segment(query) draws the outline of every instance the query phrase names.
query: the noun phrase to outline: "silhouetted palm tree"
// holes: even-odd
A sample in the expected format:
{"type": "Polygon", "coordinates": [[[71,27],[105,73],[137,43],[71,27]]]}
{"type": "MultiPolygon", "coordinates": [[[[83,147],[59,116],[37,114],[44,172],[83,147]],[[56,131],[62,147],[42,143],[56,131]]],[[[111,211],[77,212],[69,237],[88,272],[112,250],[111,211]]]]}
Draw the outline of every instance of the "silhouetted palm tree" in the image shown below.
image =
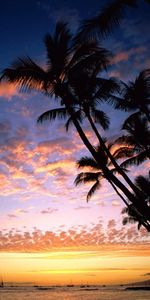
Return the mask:
{"type": "Polygon", "coordinates": [[[145,195],[145,200],[148,204],[149,206],[150,204],[150,172],[148,176],[144,176],[140,175],[135,178],[135,183],[140,189],[144,191],[145,195]]]}
{"type": "MultiPolygon", "coordinates": [[[[111,154],[111,153],[103,141],[103,140],[96,127],[95,122],[99,123],[103,128],[103,129],[107,129],[109,124],[109,120],[107,116],[104,112],[97,109],[97,104],[99,104],[103,101],[105,101],[112,97],[114,92],[119,92],[120,88],[119,84],[116,80],[112,79],[107,80],[105,79],[95,77],[96,71],[90,72],[90,76],[87,71],[86,74],[81,73],[80,69],[77,74],[78,74],[77,78],[73,77],[74,78],[69,78],[69,83],[71,86],[72,92],[76,100],[76,105],[72,106],[74,116],[80,123],[85,118],[87,118],[103,150],[108,156],[114,166],[117,170],[123,177],[136,194],[140,192],[138,190],[128,177],[123,170],[117,163],[115,159],[111,154]]],[[[58,109],[50,110],[44,113],[38,118],[38,122],[49,121],[55,120],[56,117],[61,118],[65,118],[67,115],[67,108],[60,108],[58,109]]],[[[66,123],[66,129],[68,129],[69,125],[74,122],[71,116],[66,123]]]]}
{"type": "MultiPolygon", "coordinates": [[[[139,230],[142,224],[141,220],[141,216],[134,206],[132,205],[134,204],[131,204],[127,207],[123,208],[122,213],[123,214],[127,214],[127,216],[123,218],[123,225],[126,225],[128,223],[138,223],[138,230],[139,230]]],[[[145,175],[145,177],[141,175],[139,176],[137,176],[135,180],[135,183],[139,188],[145,192],[145,197],[144,202],[145,200],[148,204],[149,206],[150,202],[150,175],[146,177],[145,175]]]]}
{"type": "MultiPolygon", "coordinates": [[[[104,80],[97,78],[98,73],[105,69],[109,63],[109,59],[110,53],[105,49],[99,46],[98,41],[96,40],[87,41],[82,44],[78,44],[74,48],[72,37],[68,29],[67,24],[62,23],[58,23],[53,36],[48,34],[46,36],[44,41],[45,43],[47,54],[47,68],[45,69],[39,66],[29,57],[17,60],[11,67],[4,70],[2,74],[1,80],[5,80],[15,84],[22,89],[27,90],[35,89],[51,97],[54,96],[59,100],[61,107],[50,112],[44,114],[39,120],[45,119],[64,118],[69,115],[78,133],[84,144],[90,152],[98,164],[99,168],[103,170],[103,174],[108,181],[121,190],[131,203],[136,204],[136,199],[132,192],[126,186],[123,182],[119,180],[107,166],[103,164],[95,148],[88,139],[81,126],[79,115],[76,110],[82,110],[89,121],[95,133],[100,140],[102,151],[104,151],[110,155],[101,138],[97,131],[94,123],[91,117],[91,112],[95,114],[96,118],[100,120],[105,119],[105,123],[103,127],[108,125],[105,115],[97,110],[96,106],[89,101],[91,96],[94,104],[95,99],[106,96],[102,93],[104,85],[104,80]],[[80,79],[82,88],[80,92],[79,85],[80,79]],[[94,92],[94,97],[92,97],[94,92]]],[[[150,220],[149,208],[144,204],[137,208],[150,220]]],[[[132,184],[131,186],[134,192],[137,192],[138,198],[142,193],[132,184]]],[[[107,80],[107,84],[111,86],[111,82],[107,80]]]]}
{"type": "MultiPolygon", "coordinates": [[[[136,111],[140,114],[144,114],[147,118],[150,123],[150,69],[146,69],[139,73],[138,77],[136,78],[134,82],[129,82],[128,84],[124,83],[124,87],[122,90],[122,100],[117,101],[115,107],[126,111],[136,111]]],[[[116,102],[116,100],[114,97],[114,102],[116,102]]]]}
{"type": "MultiPolygon", "coordinates": [[[[81,158],[77,163],[78,168],[90,168],[91,171],[79,173],[76,178],[75,180],[75,184],[78,185],[78,184],[90,182],[94,182],[94,184],[90,190],[87,195],[87,202],[95,192],[95,191],[101,187],[101,180],[103,179],[107,179],[112,186],[120,197],[120,195],[122,199],[128,207],[128,203],[119,192],[113,184],[113,182],[109,181],[110,180],[106,178],[104,172],[103,174],[103,170],[105,166],[110,167],[111,171],[116,174],[117,170],[118,169],[113,168],[111,160],[109,158],[103,150],[101,146],[96,146],[96,150],[101,160],[101,164],[102,168],[100,169],[99,165],[96,160],[91,157],[87,157],[87,156],[81,158]]],[[[119,159],[125,157],[130,156],[130,149],[127,147],[120,147],[116,149],[114,143],[108,143],[107,142],[106,139],[102,139],[105,144],[107,143],[107,146],[107,147],[114,159],[119,159]]]]}
{"type": "Polygon", "coordinates": [[[116,140],[116,143],[122,144],[131,148],[132,156],[126,160],[120,165],[125,168],[126,168],[131,165],[138,165],[144,162],[145,160],[150,159],[150,131],[148,123],[146,118],[138,114],[135,114],[131,116],[123,123],[122,129],[126,131],[126,134],[120,137],[116,140]]]}
{"type": "Polygon", "coordinates": [[[129,207],[125,207],[123,208],[121,213],[124,214],[128,215],[124,217],[122,221],[122,224],[125,225],[129,223],[134,224],[134,223],[138,223],[138,230],[140,229],[142,224],[141,221],[141,217],[138,213],[135,208],[131,203],[129,207]]]}
{"type": "MultiPolygon", "coordinates": [[[[109,123],[109,118],[104,112],[99,109],[99,104],[104,101],[109,97],[110,92],[119,90],[119,84],[113,79],[108,79],[98,78],[94,76],[90,75],[90,79],[88,74],[83,76],[80,71],[78,74],[77,78],[69,78],[69,84],[71,88],[71,91],[74,97],[75,101],[72,105],[72,109],[74,109],[74,115],[79,122],[81,122],[90,115],[95,122],[100,124],[104,130],[108,129],[109,123]]],[[[56,117],[63,118],[67,118],[67,112],[66,108],[59,108],[54,110],[50,110],[44,113],[38,118],[38,122],[49,121],[55,120],[56,117]]],[[[71,116],[66,123],[66,128],[68,131],[69,125],[73,124],[71,116]]]]}

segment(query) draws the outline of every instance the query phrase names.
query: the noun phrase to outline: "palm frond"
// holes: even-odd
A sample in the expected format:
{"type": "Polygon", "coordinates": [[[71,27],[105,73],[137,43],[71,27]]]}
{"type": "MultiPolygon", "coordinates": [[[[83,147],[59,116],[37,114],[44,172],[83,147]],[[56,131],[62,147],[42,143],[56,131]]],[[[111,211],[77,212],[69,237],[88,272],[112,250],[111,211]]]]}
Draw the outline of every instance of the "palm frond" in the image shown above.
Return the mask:
{"type": "Polygon", "coordinates": [[[118,144],[123,144],[129,147],[135,147],[135,140],[134,136],[132,136],[129,134],[125,135],[123,135],[115,140],[115,143],[118,144]]]}
{"type": "Polygon", "coordinates": [[[95,40],[88,40],[90,41],[86,41],[83,43],[77,44],[77,47],[76,47],[72,58],[70,62],[69,67],[70,69],[73,68],[81,63],[86,62],[88,57],[89,61],[90,59],[90,58],[95,56],[96,61],[98,64],[98,62],[104,67],[102,68],[106,68],[109,63],[110,63],[111,53],[106,49],[102,47],[100,47],[99,43],[95,40]]]}
{"type": "Polygon", "coordinates": [[[119,80],[117,80],[114,78],[107,79],[99,78],[97,80],[97,90],[94,97],[96,100],[96,98],[101,101],[105,101],[109,103],[110,102],[112,101],[112,97],[113,98],[117,99],[115,98],[117,97],[116,94],[120,94],[121,90],[120,84],[119,80]],[[112,95],[113,92],[116,95],[112,95]]]}
{"type": "Polygon", "coordinates": [[[124,168],[128,168],[130,166],[137,165],[137,166],[141,164],[146,160],[147,160],[147,155],[146,151],[144,151],[140,153],[139,154],[132,157],[126,160],[122,163],[121,163],[120,167],[124,168]]]}
{"type": "Polygon", "coordinates": [[[134,82],[129,82],[128,84],[124,84],[124,88],[122,88],[122,94],[123,100],[119,102],[115,107],[126,111],[138,110],[139,114],[147,115],[146,116],[150,122],[149,99],[150,101],[150,69],[146,69],[139,73],[137,77],[134,82]]]}
{"type": "Polygon", "coordinates": [[[65,125],[65,126],[67,133],[71,125],[73,125],[73,121],[71,117],[69,117],[65,125]]]}
{"type": "Polygon", "coordinates": [[[78,168],[87,167],[89,167],[93,169],[97,169],[95,170],[99,169],[99,167],[96,161],[91,157],[83,156],[85,157],[83,157],[77,161],[77,164],[78,168]]]}
{"type": "Polygon", "coordinates": [[[123,147],[124,146],[120,147],[114,151],[113,156],[115,159],[119,159],[123,158],[132,157],[134,154],[134,149],[130,147],[125,146],[123,147]]]}
{"type": "Polygon", "coordinates": [[[122,221],[122,224],[125,225],[129,223],[133,224],[139,221],[135,218],[133,217],[124,217],[122,221]]]}
{"type": "Polygon", "coordinates": [[[89,191],[87,195],[87,203],[93,195],[101,186],[99,179],[97,182],[96,180],[96,182],[89,191]]]}
{"type": "Polygon", "coordinates": [[[107,69],[107,67],[110,63],[110,59],[111,55],[110,51],[109,51],[104,48],[97,46],[93,49],[93,44],[91,49],[90,51],[90,46],[88,47],[89,46],[85,44],[81,46],[85,48],[81,50],[82,56],[80,57],[75,57],[73,56],[72,60],[69,65],[68,76],[71,79],[72,76],[75,76],[75,74],[86,74],[87,77],[93,77],[91,76],[96,75],[102,70],[107,69]]]}
{"type": "Polygon", "coordinates": [[[50,121],[50,122],[55,120],[56,118],[61,119],[66,119],[67,116],[68,118],[68,113],[66,108],[55,108],[57,109],[53,109],[45,112],[41,115],[38,117],[37,122],[38,123],[43,123],[45,121],[50,121]]]}
{"type": "Polygon", "coordinates": [[[138,185],[138,189],[139,187],[149,198],[149,202],[150,200],[150,176],[145,177],[141,175],[137,176],[135,179],[135,183],[137,187],[138,185]]]}
{"type": "MultiPolygon", "coordinates": [[[[73,114],[76,119],[81,123],[82,123],[83,115],[82,110],[78,110],[73,113],[75,114],[73,114]]],[[[66,129],[66,131],[68,131],[70,126],[74,124],[73,123],[72,117],[69,117],[65,125],[66,129]]]]}
{"type": "Polygon", "coordinates": [[[108,117],[103,111],[95,109],[92,109],[92,114],[94,118],[94,120],[95,122],[100,124],[104,130],[108,129],[109,127],[109,119],[108,117]]]}
{"type": "Polygon", "coordinates": [[[122,224],[125,225],[129,223],[138,223],[138,230],[140,229],[142,225],[142,221],[141,216],[137,211],[133,205],[131,205],[128,207],[123,208],[122,212],[120,213],[125,214],[125,213],[129,216],[124,217],[122,221],[122,224]]]}
{"type": "Polygon", "coordinates": [[[123,124],[122,129],[125,130],[130,131],[128,132],[135,130],[142,128],[142,130],[147,132],[149,129],[148,122],[146,118],[142,116],[139,112],[137,112],[131,115],[125,120],[123,124]]]}
{"type": "Polygon", "coordinates": [[[69,31],[67,23],[61,22],[57,22],[55,31],[53,36],[52,37],[49,33],[45,36],[44,41],[46,47],[47,53],[47,57],[48,69],[52,70],[54,78],[59,78],[64,71],[64,70],[68,63],[70,55],[70,44],[72,36],[71,35],[70,31],[69,31]]]}
{"type": "Polygon", "coordinates": [[[141,115],[141,111],[136,111],[138,112],[133,113],[126,118],[122,126],[122,129],[125,130],[127,125],[129,124],[133,124],[137,121],[134,120],[139,120],[140,123],[142,120],[143,119],[144,120],[141,115]]]}
{"type": "Polygon", "coordinates": [[[14,62],[10,68],[6,68],[2,73],[1,80],[3,80],[7,81],[11,83],[15,83],[21,90],[26,91],[32,89],[42,90],[45,91],[47,86],[48,81],[51,82],[51,75],[46,73],[43,69],[34,62],[30,57],[25,57],[27,58],[19,58],[14,62]]]}
{"type": "Polygon", "coordinates": [[[82,172],[80,173],[79,173],[75,179],[74,183],[75,183],[76,186],[83,183],[95,182],[96,181],[101,177],[102,177],[102,173],[100,172],[93,173],[91,172],[82,172]]]}
{"type": "Polygon", "coordinates": [[[99,39],[107,37],[108,34],[112,33],[113,29],[118,26],[123,15],[126,6],[135,7],[136,1],[137,0],[114,0],[105,7],[104,8],[97,16],[91,19],[86,20],[83,22],[75,39],[76,42],[82,42],[85,40],[95,38],[99,38],[99,39]]]}
{"type": "Polygon", "coordinates": [[[145,149],[147,152],[150,145],[150,131],[148,122],[146,117],[145,117],[135,114],[135,116],[130,116],[124,123],[122,127],[124,131],[125,130],[126,130],[128,134],[127,135],[128,142],[130,142],[130,145],[135,145],[135,149],[145,149]]]}

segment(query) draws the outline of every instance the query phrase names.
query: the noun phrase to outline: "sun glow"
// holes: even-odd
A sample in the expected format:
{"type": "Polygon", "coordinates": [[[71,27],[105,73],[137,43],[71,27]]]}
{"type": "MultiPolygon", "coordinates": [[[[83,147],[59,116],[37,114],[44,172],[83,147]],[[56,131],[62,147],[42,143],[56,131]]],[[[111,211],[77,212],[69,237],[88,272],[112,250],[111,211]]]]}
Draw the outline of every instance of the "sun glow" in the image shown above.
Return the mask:
{"type": "Polygon", "coordinates": [[[96,249],[89,249],[87,250],[83,249],[79,251],[75,250],[49,252],[41,253],[1,253],[0,257],[1,269],[1,276],[3,276],[4,280],[8,282],[19,282],[43,284],[68,284],[71,282],[75,284],[87,283],[92,284],[119,284],[135,280],[143,280],[141,276],[148,272],[150,268],[150,263],[147,258],[149,257],[150,253],[148,247],[140,245],[135,247],[134,245],[129,247],[120,245],[111,245],[96,249]]]}

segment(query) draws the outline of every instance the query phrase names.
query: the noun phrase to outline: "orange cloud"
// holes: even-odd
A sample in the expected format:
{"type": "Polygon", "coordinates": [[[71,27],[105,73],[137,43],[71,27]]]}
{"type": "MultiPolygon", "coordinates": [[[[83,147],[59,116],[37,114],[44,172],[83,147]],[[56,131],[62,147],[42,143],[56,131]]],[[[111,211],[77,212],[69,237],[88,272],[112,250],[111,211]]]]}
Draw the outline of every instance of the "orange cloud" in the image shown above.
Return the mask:
{"type": "Polygon", "coordinates": [[[14,96],[18,96],[19,94],[15,85],[13,84],[3,82],[3,83],[0,84],[0,97],[1,97],[5,98],[9,100],[14,96]]]}
{"type": "MultiPolygon", "coordinates": [[[[17,252],[35,252],[52,251],[55,249],[68,249],[73,247],[75,249],[84,248],[84,247],[93,249],[106,246],[113,245],[118,245],[117,249],[120,251],[120,245],[125,249],[129,250],[129,248],[136,244],[140,245],[142,249],[149,244],[149,235],[144,228],[138,232],[135,226],[125,227],[120,227],[118,228],[114,219],[113,219],[108,222],[108,225],[106,229],[104,229],[101,222],[98,223],[89,228],[83,227],[85,226],[72,227],[65,231],[61,226],[57,231],[46,231],[44,232],[36,228],[33,232],[17,232],[15,229],[8,232],[4,231],[0,231],[0,251],[3,252],[8,251],[17,252]],[[126,244],[130,242],[130,246],[126,244]]],[[[56,213],[55,210],[48,209],[41,212],[42,214],[49,213],[56,213]]],[[[11,218],[14,218],[18,215],[11,214],[7,215],[11,218]]]]}

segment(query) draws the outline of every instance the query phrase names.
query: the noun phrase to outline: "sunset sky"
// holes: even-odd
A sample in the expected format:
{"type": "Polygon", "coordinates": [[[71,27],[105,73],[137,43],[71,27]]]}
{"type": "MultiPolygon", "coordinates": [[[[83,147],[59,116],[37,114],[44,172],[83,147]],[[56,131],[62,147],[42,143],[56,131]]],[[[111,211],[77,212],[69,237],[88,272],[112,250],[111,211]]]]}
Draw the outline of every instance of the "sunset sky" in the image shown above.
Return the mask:
{"type": "MultiPolygon", "coordinates": [[[[49,284],[84,283],[108,284],[150,279],[150,241],[148,233],[142,228],[138,233],[136,225],[123,226],[121,210],[124,206],[107,183],[103,182],[102,188],[93,196],[89,203],[86,203],[86,195],[90,186],[82,186],[75,187],[74,182],[75,177],[78,173],[76,162],[82,155],[88,154],[73,127],[66,133],[63,121],[57,121],[52,124],[47,123],[40,125],[35,124],[38,116],[49,109],[57,106],[53,99],[48,98],[35,92],[27,93],[19,93],[15,86],[2,83],[0,87],[0,218],[0,277],[9,282],[21,282],[49,284]]],[[[61,19],[71,23],[71,30],[75,32],[81,19],[89,18],[98,12],[105,1],[33,0],[3,0],[0,9],[0,35],[1,39],[0,54],[0,70],[6,68],[18,57],[23,57],[28,55],[41,65],[45,65],[45,53],[43,38],[45,34],[54,30],[56,21],[61,19]]],[[[113,64],[107,75],[117,77],[126,81],[134,79],[140,71],[146,68],[150,68],[150,37],[149,33],[150,23],[150,6],[141,0],[138,8],[129,10],[124,17],[120,26],[103,44],[114,53],[113,64]]],[[[124,114],[113,110],[111,106],[104,107],[112,122],[106,136],[117,137],[124,114]]],[[[131,168],[132,175],[145,174],[148,164],[147,162],[137,169],[131,168]]],[[[94,141],[89,127],[85,123],[86,133],[94,141]]]]}

